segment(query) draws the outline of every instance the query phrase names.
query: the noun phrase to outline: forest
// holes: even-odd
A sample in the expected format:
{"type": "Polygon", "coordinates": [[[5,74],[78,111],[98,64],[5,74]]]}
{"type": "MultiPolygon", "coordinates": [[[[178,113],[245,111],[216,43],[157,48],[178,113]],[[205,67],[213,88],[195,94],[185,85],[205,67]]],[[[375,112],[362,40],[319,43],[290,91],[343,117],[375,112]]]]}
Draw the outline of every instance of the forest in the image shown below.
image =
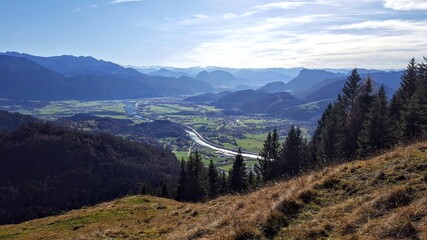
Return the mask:
{"type": "Polygon", "coordinates": [[[30,123],[13,132],[0,132],[0,202],[0,224],[16,223],[31,219],[62,213],[61,212],[92,205],[117,198],[129,194],[144,194],[161,195],[161,186],[167,183],[173,185],[176,181],[179,171],[179,163],[170,151],[139,142],[134,142],[103,133],[91,133],[73,130],[46,123],[30,123]]]}

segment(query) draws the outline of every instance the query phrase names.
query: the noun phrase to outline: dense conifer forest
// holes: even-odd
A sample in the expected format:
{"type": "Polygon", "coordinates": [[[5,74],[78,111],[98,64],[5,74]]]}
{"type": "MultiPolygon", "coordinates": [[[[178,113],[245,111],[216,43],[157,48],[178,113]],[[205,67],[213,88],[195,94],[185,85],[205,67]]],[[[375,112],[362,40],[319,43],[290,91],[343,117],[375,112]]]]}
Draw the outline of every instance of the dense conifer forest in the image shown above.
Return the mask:
{"type": "Polygon", "coordinates": [[[169,193],[162,191],[167,183],[169,189],[173,189],[179,172],[179,163],[170,151],[154,147],[146,144],[130,141],[107,134],[95,134],[67,129],[45,123],[33,123],[22,127],[17,131],[0,133],[0,224],[20,222],[26,220],[60,213],[67,210],[88,206],[101,202],[111,200],[129,194],[149,194],[167,197],[169,193]]]}

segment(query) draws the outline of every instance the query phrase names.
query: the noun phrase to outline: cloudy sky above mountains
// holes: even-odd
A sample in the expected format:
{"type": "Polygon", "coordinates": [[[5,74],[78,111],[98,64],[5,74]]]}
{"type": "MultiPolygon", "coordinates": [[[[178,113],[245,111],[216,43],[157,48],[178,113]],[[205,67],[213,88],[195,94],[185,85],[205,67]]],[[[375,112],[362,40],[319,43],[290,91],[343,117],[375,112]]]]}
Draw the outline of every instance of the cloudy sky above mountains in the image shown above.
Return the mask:
{"type": "Polygon", "coordinates": [[[313,0],[291,1],[247,0],[79,0],[72,1],[58,0],[21,1],[4,0],[0,4],[1,22],[0,51],[16,51],[45,56],[66,54],[79,55],[89,55],[126,65],[204,66],[249,67],[288,67],[303,66],[311,68],[333,67],[404,68],[411,57],[419,59],[427,54],[427,0],[313,0]]]}

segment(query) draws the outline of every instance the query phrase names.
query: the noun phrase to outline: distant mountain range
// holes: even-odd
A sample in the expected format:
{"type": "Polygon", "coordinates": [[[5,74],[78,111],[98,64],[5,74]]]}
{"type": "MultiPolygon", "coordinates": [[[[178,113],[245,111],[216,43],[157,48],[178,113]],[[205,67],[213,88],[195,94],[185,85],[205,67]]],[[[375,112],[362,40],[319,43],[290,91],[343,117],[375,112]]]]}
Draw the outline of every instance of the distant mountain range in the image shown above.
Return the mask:
{"type": "MultiPolygon", "coordinates": [[[[187,98],[186,101],[201,104],[208,104],[224,110],[224,112],[232,114],[256,114],[260,113],[278,117],[285,117],[297,120],[308,120],[318,118],[328,104],[335,99],[340,92],[347,78],[347,74],[329,72],[322,70],[313,70],[303,69],[298,76],[288,83],[280,82],[271,82],[255,90],[227,91],[215,93],[208,93],[187,98]]],[[[400,85],[400,81],[403,71],[395,71],[387,72],[375,70],[375,71],[362,69],[360,74],[363,82],[369,77],[373,80],[374,86],[374,90],[378,90],[381,85],[383,85],[389,98],[393,95],[400,85]]]]}
{"type": "Polygon", "coordinates": [[[129,68],[124,68],[116,64],[88,57],[74,57],[70,56],[50,57],[38,57],[25,54],[11,53],[0,54],[0,98],[19,99],[51,100],[68,99],[84,100],[117,99],[148,97],[157,97],[185,95],[214,91],[213,87],[205,82],[188,77],[182,77],[178,78],[170,77],[149,76],[129,68]]]}
{"type": "MultiPolygon", "coordinates": [[[[267,103],[265,99],[275,102],[280,98],[284,101],[287,108],[309,103],[330,99],[334,99],[339,92],[348,74],[347,69],[315,69],[293,68],[243,69],[213,67],[171,68],[164,68],[153,67],[141,69],[127,68],[111,62],[96,59],[92,57],[77,57],[68,55],[51,57],[42,57],[16,52],[0,53],[0,98],[23,100],[63,100],[67,99],[86,100],[118,99],[177,96],[202,94],[187,99],[194,102],[209,104],[228,110],[232,109],[247,112],[273,112],[274,107],[260,110],[257,104],[249,102],[254,101],[267,103]]],[[[370,76],[377,86],[384,85],[389,96],[399,87],[402,71],[387,71],[359,69],[363,80],[370,76]]]]}

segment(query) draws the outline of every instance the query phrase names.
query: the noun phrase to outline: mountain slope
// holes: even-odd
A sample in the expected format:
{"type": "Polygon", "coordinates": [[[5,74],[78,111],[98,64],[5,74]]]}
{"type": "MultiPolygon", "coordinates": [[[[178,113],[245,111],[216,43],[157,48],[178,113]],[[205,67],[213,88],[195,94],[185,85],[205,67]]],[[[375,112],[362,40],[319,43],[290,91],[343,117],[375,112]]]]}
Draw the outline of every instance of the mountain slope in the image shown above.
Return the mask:
{"type": "Polygon", "coordinates": [[[239,79],[238,79],[230,73],[225,71],[217,70],[215,70],[210,72],[204,71],[200,72],[195,78],[198,80],[200,80],[210,84],[211,85],[215,87],[234,87],[240,83],[239,79]]]}
{"type": "MultiPolygon", "coordinates": [[[[338,80],[327,85],[310,94],[310,95],[306,97],[306,100],[311,101],[315,101],[329,99],[335,99],[340,92],[341,94],[341,91],[346,81],[347,80],[338,80]]],[[[396,91],[387,85],[383,85],[387,94],[388,98],[391,99],[391,98],[395,92],[396,91]]],[[[380,87],[382,85],[378,83],[374,81],[373,83],[374,91],[377,91],[380,87]]]]}
{"type": "Polygon", "coordinates": [[[75,239],[77,236],[82,239],[95,239],[99,238],[124,239],[274,239],[427,239],[427,208],[427,141],[404,148],[397,148],[378,157],[363,161],[357,161],[328,168],[287,181],[274,184],[249,194],[226,196],[204,203],[195,204],[181,203],[171,200],[146,196],[129,197],[88,208],[72,211],[63,215],[30,221],[17,225],[0,226],[0,239],[75,239]]]}
{"type": "Polygon", "coordinates": [[[244,113],[261,113],[272,114],[282,110],[289,107],[297,105],[302,103],[302,101],[293,96],[287,92],[276,92],[278,93],[273,93],[255,100],[243,104],[240,108],[244,113]]]}
{"type": "Polygon", "coordinates": [[[142,74],[134,69],[130,68],[126,68],[114,63],[106,61],[96,59],[92,57],[79,57],[67,55],[59,56],[47,57],[43,57],[31,55],[23,53],[13,52],[7,52],[5,53],[0,53],[0,55],[4,55],[16,57],[22,57],[30,60],[38,64],[54,71],[62,74],[66,76],[73,77],[79,75],[102,75],[127,77],[132,76],[138,76],[142,74]]]}
{"type": "MultiPolygon", "coordinates": [[[[379,86],[383,84],[386,86],[387,93],[391,95],[400,87],[401,77],[403,73],[402,71],[394,71],[388,72],[371,70],[370,72],[363,71],[359,74],[363,80],[369,77],[379,86]]],[[[313,86],[308,90],[301,94],[302,96],[306,97],[314,94],[317,92],[322,92],[321,89],[327,89],[328,84],[329,85],[333,86],[333,83],[337,84],[338,81],[344,82],[346,79],[346,77],[342,77],[340,78],[326,79],[320,82],[313,86]]]]}
{"type": "Polygon", "coordinates": [[[1,110],[0,111],[0,131],[14,131],[18,129],[23,125],[27,124],[40,122],[40,120],[31,116],[18,113],[13,113],[1,110]]]}
{"type": "Polygon", "coordinates": [[[182,76],[188,76],[188,74],[181,72],[177,72],[164,68],[159,69],[159,70],[148,73],[148,75],[156,76],[169,77],[173,77],[178,78],[182,76]]]}
{"type": "Polygon", "coordinates": [[[263,92],[252,90],[242,90],[240,91],[234,92],[230,94],[226,95],[211,103],[213,106],[224,109],[234,109],[239,108],[243,105],[245,104],[267,96],[268,94],[263,92]]]}
{"type": "Polygon", "coordinates": [[[0,133],[0,224],[21,222],[26,220],[60,213],[65,210],[73,209],[93,205],[100,202],[111,200],[129,193],[140,191],[142,187],[149,188],[159,186],[162,180],[168,180],[171,184],[176,181],[179,170],[179,163],[170,151],[145,144],[126,140],[106,134],[93,134],[86,132],[71,130],[49,124],[36,123],[22,127],[18,130],[10,133],[0,133]]]}
{"type": "Polygon", "coordinates": [[[290,90],[297,92],[303,91],[310,88],[316,84],[326,79],[331,79],[336,78],[343,77],[346,75],[345,74],[329,72],[324,70],[317,70],[303,69],[296,78],[287,83],[287,87],[289,91],[290,90]]]}
{"type": "Polygon", "coordinates": [[[256,89],[259,91],[265,92],[268,93],[285,92],[287,89],[287,87],[285,83],[283,82],[277,81],[279,82],[272,82],[268,83],[260,88],[256,89]]]}

